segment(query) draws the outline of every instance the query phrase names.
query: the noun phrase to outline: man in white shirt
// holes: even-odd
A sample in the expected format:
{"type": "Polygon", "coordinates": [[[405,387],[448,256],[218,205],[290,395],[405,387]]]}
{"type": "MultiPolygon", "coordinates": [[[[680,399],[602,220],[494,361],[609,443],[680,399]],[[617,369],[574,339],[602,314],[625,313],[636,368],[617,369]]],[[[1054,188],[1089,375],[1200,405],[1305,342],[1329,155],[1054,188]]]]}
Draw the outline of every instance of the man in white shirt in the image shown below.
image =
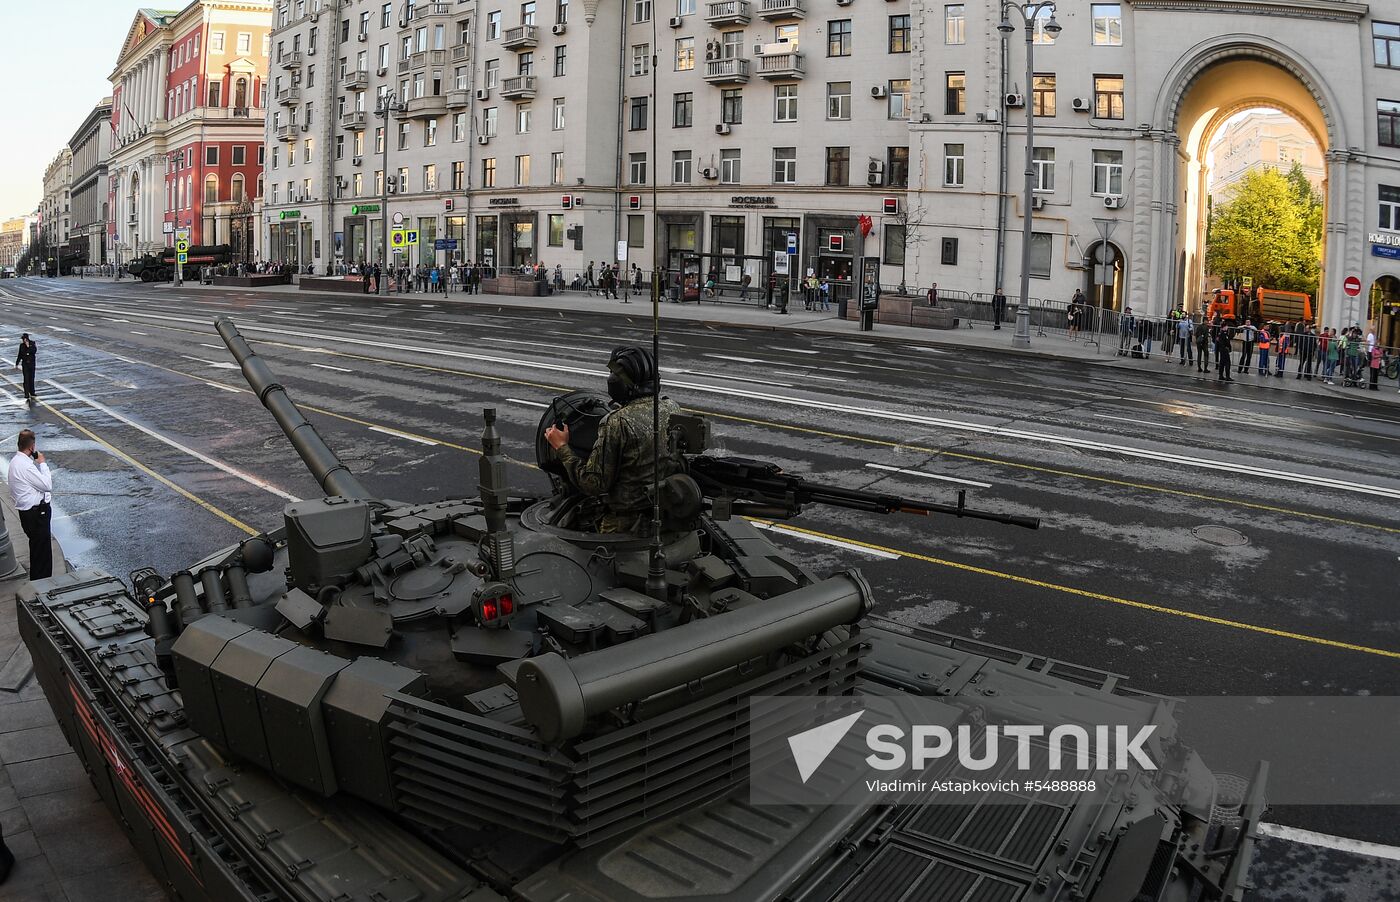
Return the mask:
{"type": "Polygon", "coordinates": [[[25,429],[19,433],[17,444],[18,452],[11,460],[8,470],[8,482],[11,494],[19,513],[23,529],[29,541],[30,580],[38,580],[52,576],[51,516],[52,480],[44,455],[35,448],[36,438],[33,430],[25,429]]]}

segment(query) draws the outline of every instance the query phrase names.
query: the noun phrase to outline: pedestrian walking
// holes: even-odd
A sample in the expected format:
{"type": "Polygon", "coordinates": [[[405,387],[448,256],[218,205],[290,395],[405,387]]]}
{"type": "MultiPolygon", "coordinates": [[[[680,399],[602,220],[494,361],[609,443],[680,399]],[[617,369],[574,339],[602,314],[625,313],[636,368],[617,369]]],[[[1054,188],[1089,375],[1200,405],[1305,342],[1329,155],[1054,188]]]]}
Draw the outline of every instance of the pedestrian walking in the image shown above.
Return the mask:
{"type": "Polygon", "coordinates": [[[1241,349],[1237,372],[1244,373],[1250,369],[1254,346],[1258,331],[1251,321],[1246,321],[1240,329],[1241,349]]]}
{"type": "MultiPolygon", "coordinates": [[[[998,286],[992,297],[992,307],[994,330],[1000,330],[1002,321],[1006,319],[1007,299],[1002,289],[998,286]]],[[[1071,335],[1075,331],[1072,328],[1071,335]]]]}
{"type": "Polygon", "coordinates": [[[26,399],[37,399],[35,384],[36,362],[37,347],[27,332],[22,334],[15,365],[22,370],[24,391],[26,399]]]}
{"type": "Polygon", "coordinates": [[[11,460],[8,470],[8,483],[11,495],[19,514],[23,530],[28,539],[31,581],[52,577],[52,553],[50,531],[51,519],[52,479],[44,454],[36,449],[36,436],[32,430],[22,429],[17,440],[17,452],[11,460]]]}
{"type": "Polygon", "coordinates": [[[1256,338],[1257,360],[1257,375],[1264,376],[1269,375],[1269,356],[1273,339],[1269,324],[1264,324],[1260,329],[1256,338]]]}
{"type": "Polygon", "coordinates": [[[819,288],[820,302],[820,309],[824,312],[829,311],[829,306],[831,291],[830,280],[824,277],[821,280],[819,288]]]}

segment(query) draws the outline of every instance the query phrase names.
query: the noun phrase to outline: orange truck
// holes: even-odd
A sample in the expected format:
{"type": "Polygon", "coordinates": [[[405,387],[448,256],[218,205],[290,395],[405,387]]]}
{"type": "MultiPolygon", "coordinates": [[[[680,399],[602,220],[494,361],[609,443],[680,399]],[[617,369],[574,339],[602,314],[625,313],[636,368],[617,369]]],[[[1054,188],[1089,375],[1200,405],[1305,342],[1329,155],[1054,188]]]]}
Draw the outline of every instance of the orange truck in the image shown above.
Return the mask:
{"type": "Polygon", "coordinates": [[[1216,289],[1207,305],[1206,316],[1207,321],[1213,320],[1217,314],[1226,322],[1241,322],[1247,318],[1261,322],[1312,322],[1314,318],[1310,294],[1259,287],[1255,290],[1238,293],[1231,289],[1216,289]]]}

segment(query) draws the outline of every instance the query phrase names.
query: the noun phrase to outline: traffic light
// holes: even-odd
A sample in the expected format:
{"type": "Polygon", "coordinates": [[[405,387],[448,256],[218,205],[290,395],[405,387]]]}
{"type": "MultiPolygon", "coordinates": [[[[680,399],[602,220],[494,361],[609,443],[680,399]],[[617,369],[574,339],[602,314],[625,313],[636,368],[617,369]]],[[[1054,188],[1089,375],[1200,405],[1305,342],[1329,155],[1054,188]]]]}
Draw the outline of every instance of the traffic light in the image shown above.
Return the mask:
{"type": "Polygon", "coordinates": [[[632,210],[640,210],[642,207],[642,198],[638,195],[633,195],[629,197],[629,208],[632,210]]]}
{"type": "Polygon", "coordinates": [[[898,213],[898,198],[887,197],[883,199],[883,211],[885,215],[894,215],[898,213]]]}
{"type": "Polygon", "coordinates": [[[444,208],[446,212],[454,212],[454,199],[450,198],[446,198],[444,201],[444,208]]]}
{"type": "Polygon", "coordinates": [[[561,197],[561,208],[566,210],[573,209],[573,195],[565,195],[561,197]]]}

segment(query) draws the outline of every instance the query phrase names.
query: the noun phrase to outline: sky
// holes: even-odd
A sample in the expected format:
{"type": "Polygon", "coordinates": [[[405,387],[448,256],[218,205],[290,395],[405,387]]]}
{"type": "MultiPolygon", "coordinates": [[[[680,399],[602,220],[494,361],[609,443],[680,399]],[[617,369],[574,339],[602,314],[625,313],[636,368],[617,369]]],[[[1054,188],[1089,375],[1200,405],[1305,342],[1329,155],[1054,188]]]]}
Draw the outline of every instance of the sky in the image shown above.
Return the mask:
{"type": "Polygon", "coordinates": [[[0,0],[0,125],[0,219],[31,214],[40,203],[44,170],[67,142],[97,102],[111,93],[108,76],[114,68],[121,45],[140,5],[171,9],[182,8],[186,1],[142,3],[125,0],[66,0],[62,3],[0,0]]]}

